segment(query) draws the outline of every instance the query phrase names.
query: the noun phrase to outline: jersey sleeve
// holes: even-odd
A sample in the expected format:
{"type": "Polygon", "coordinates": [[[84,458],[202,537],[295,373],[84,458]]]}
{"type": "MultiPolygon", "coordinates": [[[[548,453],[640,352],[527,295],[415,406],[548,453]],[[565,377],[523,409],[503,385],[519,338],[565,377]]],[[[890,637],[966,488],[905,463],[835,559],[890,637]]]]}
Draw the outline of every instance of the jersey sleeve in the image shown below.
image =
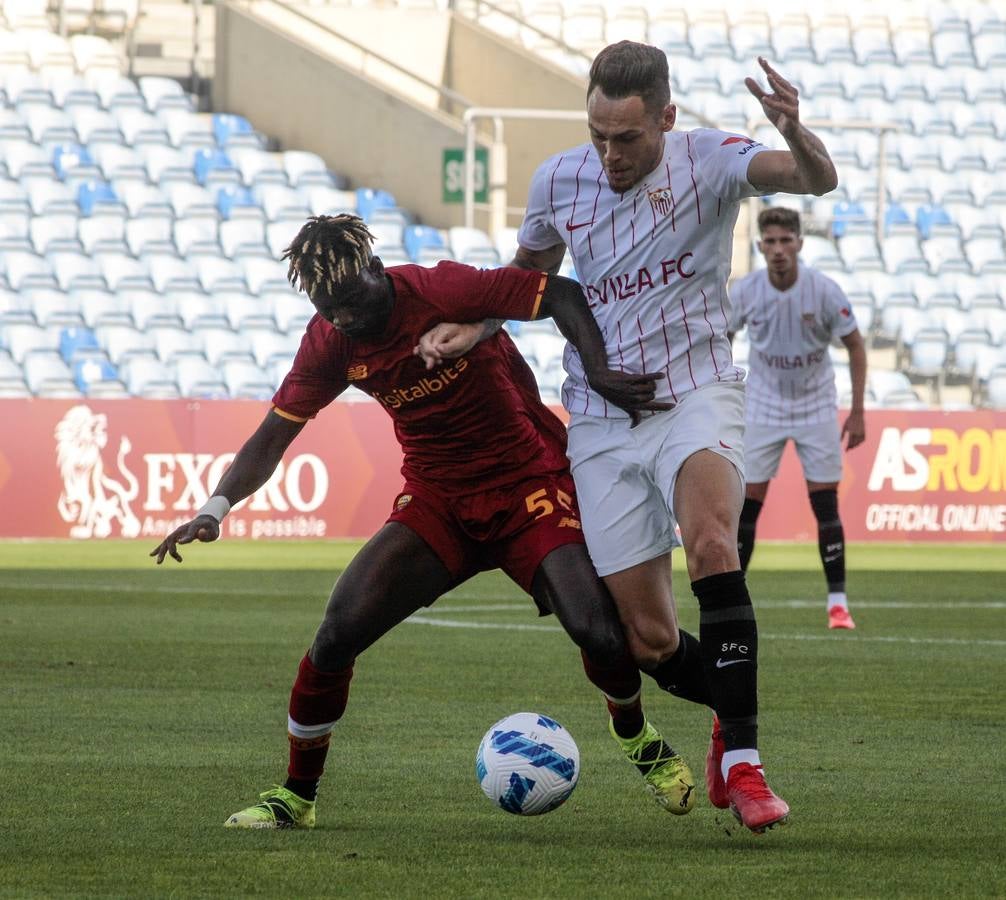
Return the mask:
{"type": "Polygon", "coordinates": [[[769,149],[760,143],[742,135],[728,133],[713,129],[698,129],[691,133],[694,139],[698,162],[697,170],[707,186],[720,200],[733,201],[748,197],[760,196],[761,192],[748,181],[747,174],[750,161],[759,153],[769,149]]]}
{"type": "Polygon", "coordinates": [[[273,410],[279,415],[293,421],[303,422],[315,417],[318,412],[338,397],[348,387],[348,343],[317,315],[309,324],[291,368],[273,398],[273,410]]]}
{"type": "Polygon", "coordinates": [[[438,307],[445,321],[469,322],[490,318],[497,318],[528,321],[537,317],[548,276],[546,272],[507,267],[480,269],[446,260],[429,271],[429,280],[423,292],[427,300],[438,307]]]}
{"type": "Polygon", "coordinates": [[[850,303],[839,285],[830,278],[822,276],[822,280],[824,287],[824,318],[831,331],[832,335],[839,338],[847,336],[859,328],[850,303]]]}
{"type": "Polygon", "coordinates": [[[532,251],[539,251],[548,249],[564,243],[564,238],[556,228],[553,221],[554,217],[550,196],[550,187],[551,173],[556,169],[557,161],[554,157],[539,166],[532,177],[525,215],[517,236],[518,245],[532,251]]]}

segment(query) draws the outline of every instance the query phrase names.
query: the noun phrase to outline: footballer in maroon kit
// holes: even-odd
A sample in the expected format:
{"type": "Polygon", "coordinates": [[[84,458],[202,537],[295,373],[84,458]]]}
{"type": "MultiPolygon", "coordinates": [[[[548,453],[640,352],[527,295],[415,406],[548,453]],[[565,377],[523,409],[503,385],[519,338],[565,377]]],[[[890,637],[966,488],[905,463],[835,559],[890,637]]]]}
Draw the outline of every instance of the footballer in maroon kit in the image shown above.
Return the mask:
{"type": "MultiPolygon", "coordinates": [[[[224,514],[264,484],[306,422],[352,384],[375,398],[390,414],[403,452],[404,489],[394,501],[388,521],[360,550],[335,585],[313,644],[301,662],[288,705],[289,763],[286,785],[263,793],[260,802],[229,817],[226,826],[250,828],[313,827],[315,799],[333,728],[344,712],[356,657],[394,626],[477,572],[499,567],[532,596],[542,614],[554,613],[581,651],[586,674],[607,698],[611,732],[662,807],[681,815],[694,804],[694,780],[684,763],[642,714],[639,671],[630,658],[614,605],[590,562],[583,540],[566,458],[564,425],[542,405],[530,369],[504,332],[489,338],[463,356],[429,370],[414,351],[421,335],[440,321],[553,317],[568,340],[578,347],[595,391],[627,410],[647,409],[653,400],[655,376],[609,371],[600,334],[576,281],[512,268],[483,271],[446,261],[432,269],[409,265],[387,269],[372,255],[367,227],[356,216],[312,217],[287,250],[291,282],[305,290],[316,309],[291,370],[274,397],[273,406],[194,519],[174,531],[151,554],[160,565],[167,554],[181,562],[177,545],[217,539],[224,514]]],[[[698,668],[698,681],[679,676],[670,691],[705,697],[706,688],[698,668]]]]}

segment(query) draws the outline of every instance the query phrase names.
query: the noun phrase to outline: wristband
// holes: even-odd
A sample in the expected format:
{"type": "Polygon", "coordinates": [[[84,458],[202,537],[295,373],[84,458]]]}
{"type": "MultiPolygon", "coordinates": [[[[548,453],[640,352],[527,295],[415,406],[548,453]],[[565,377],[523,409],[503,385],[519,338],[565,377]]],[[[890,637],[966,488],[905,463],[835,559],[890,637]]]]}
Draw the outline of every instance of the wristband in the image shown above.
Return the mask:
{"type": "Polygon", "coordinates": [[[221,522],[231,509],[231,505],[227,498],[221,495],[214,495],[197,511],[196,518],[206,515],[212,517],[219,523],[221,522]]]}

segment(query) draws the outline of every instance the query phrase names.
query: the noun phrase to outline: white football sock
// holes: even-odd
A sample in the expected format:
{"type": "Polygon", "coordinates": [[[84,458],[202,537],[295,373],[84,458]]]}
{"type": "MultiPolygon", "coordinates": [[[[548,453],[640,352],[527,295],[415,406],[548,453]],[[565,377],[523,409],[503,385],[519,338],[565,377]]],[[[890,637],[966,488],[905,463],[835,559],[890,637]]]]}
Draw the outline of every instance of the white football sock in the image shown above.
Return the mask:
{"type": "Polygon", "coordinates": [[[734,765],[741,763],[748,763],[753,766],[760,766],[761,764],[759,753],[757,749],[741,749],[737,750],[724,752],[721,762],[721,772],[725,782],[728,777],[729,769],[734,765]]]}
{"type": "Polygon", "coordinates": [[[827,607],[829,610],[833,607],[838,606],[844,609],[848,610],[848,604],[847,597],[845,592],[828,592],[827,607]]]}

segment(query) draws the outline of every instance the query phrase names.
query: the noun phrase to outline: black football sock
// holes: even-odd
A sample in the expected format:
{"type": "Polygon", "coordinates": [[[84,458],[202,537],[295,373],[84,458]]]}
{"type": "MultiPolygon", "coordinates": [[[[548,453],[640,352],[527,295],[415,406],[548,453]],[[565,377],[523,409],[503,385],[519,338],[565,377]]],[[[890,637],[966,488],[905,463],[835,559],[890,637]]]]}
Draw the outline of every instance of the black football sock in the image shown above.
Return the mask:
{"type": "Polygon", "coordinates": [[[714,708],[719,718],[727,750],[757,748],[757,661],[758,641],[755,617],[743,572],[739,570],[710,576],[692,582],[692,589],[698,599],[700,610],[700,642],[703,665],[714,708]]]}
{"type": "Polygon", "coordinates": [[[674,654],[656,667],[646,673],[652,677],[660,688],[678,697],[706,706],[711,706],[711,697],[702,661],[700,642],[696,637],[679,628],[679,645],[674,654]]]}
{"type": "Polygon", "coordinates": [[[818,538],[819,550],[829,591],[833,593],[845,593],[845,557],[844,530],[838,511],[837,490],[823,490],[810,493],[809,498],[813,511],[818,523],[818,538]]]}
{"type": "Polygon", "coordinates": [[[320,779],[311,779],[305,780],[288,777],[285,782],[284,787],[292,792],[302,799],[309,801],[315,801],[316,799],[320,779]]]}
{"type": "Polygon", "coordinates": [[[742,571],[746,572],[753,552],[755,542],[756,522],[763,505],[761,501],[745,498],[740,517],[738,529],[738,549],[742,571]]]}

